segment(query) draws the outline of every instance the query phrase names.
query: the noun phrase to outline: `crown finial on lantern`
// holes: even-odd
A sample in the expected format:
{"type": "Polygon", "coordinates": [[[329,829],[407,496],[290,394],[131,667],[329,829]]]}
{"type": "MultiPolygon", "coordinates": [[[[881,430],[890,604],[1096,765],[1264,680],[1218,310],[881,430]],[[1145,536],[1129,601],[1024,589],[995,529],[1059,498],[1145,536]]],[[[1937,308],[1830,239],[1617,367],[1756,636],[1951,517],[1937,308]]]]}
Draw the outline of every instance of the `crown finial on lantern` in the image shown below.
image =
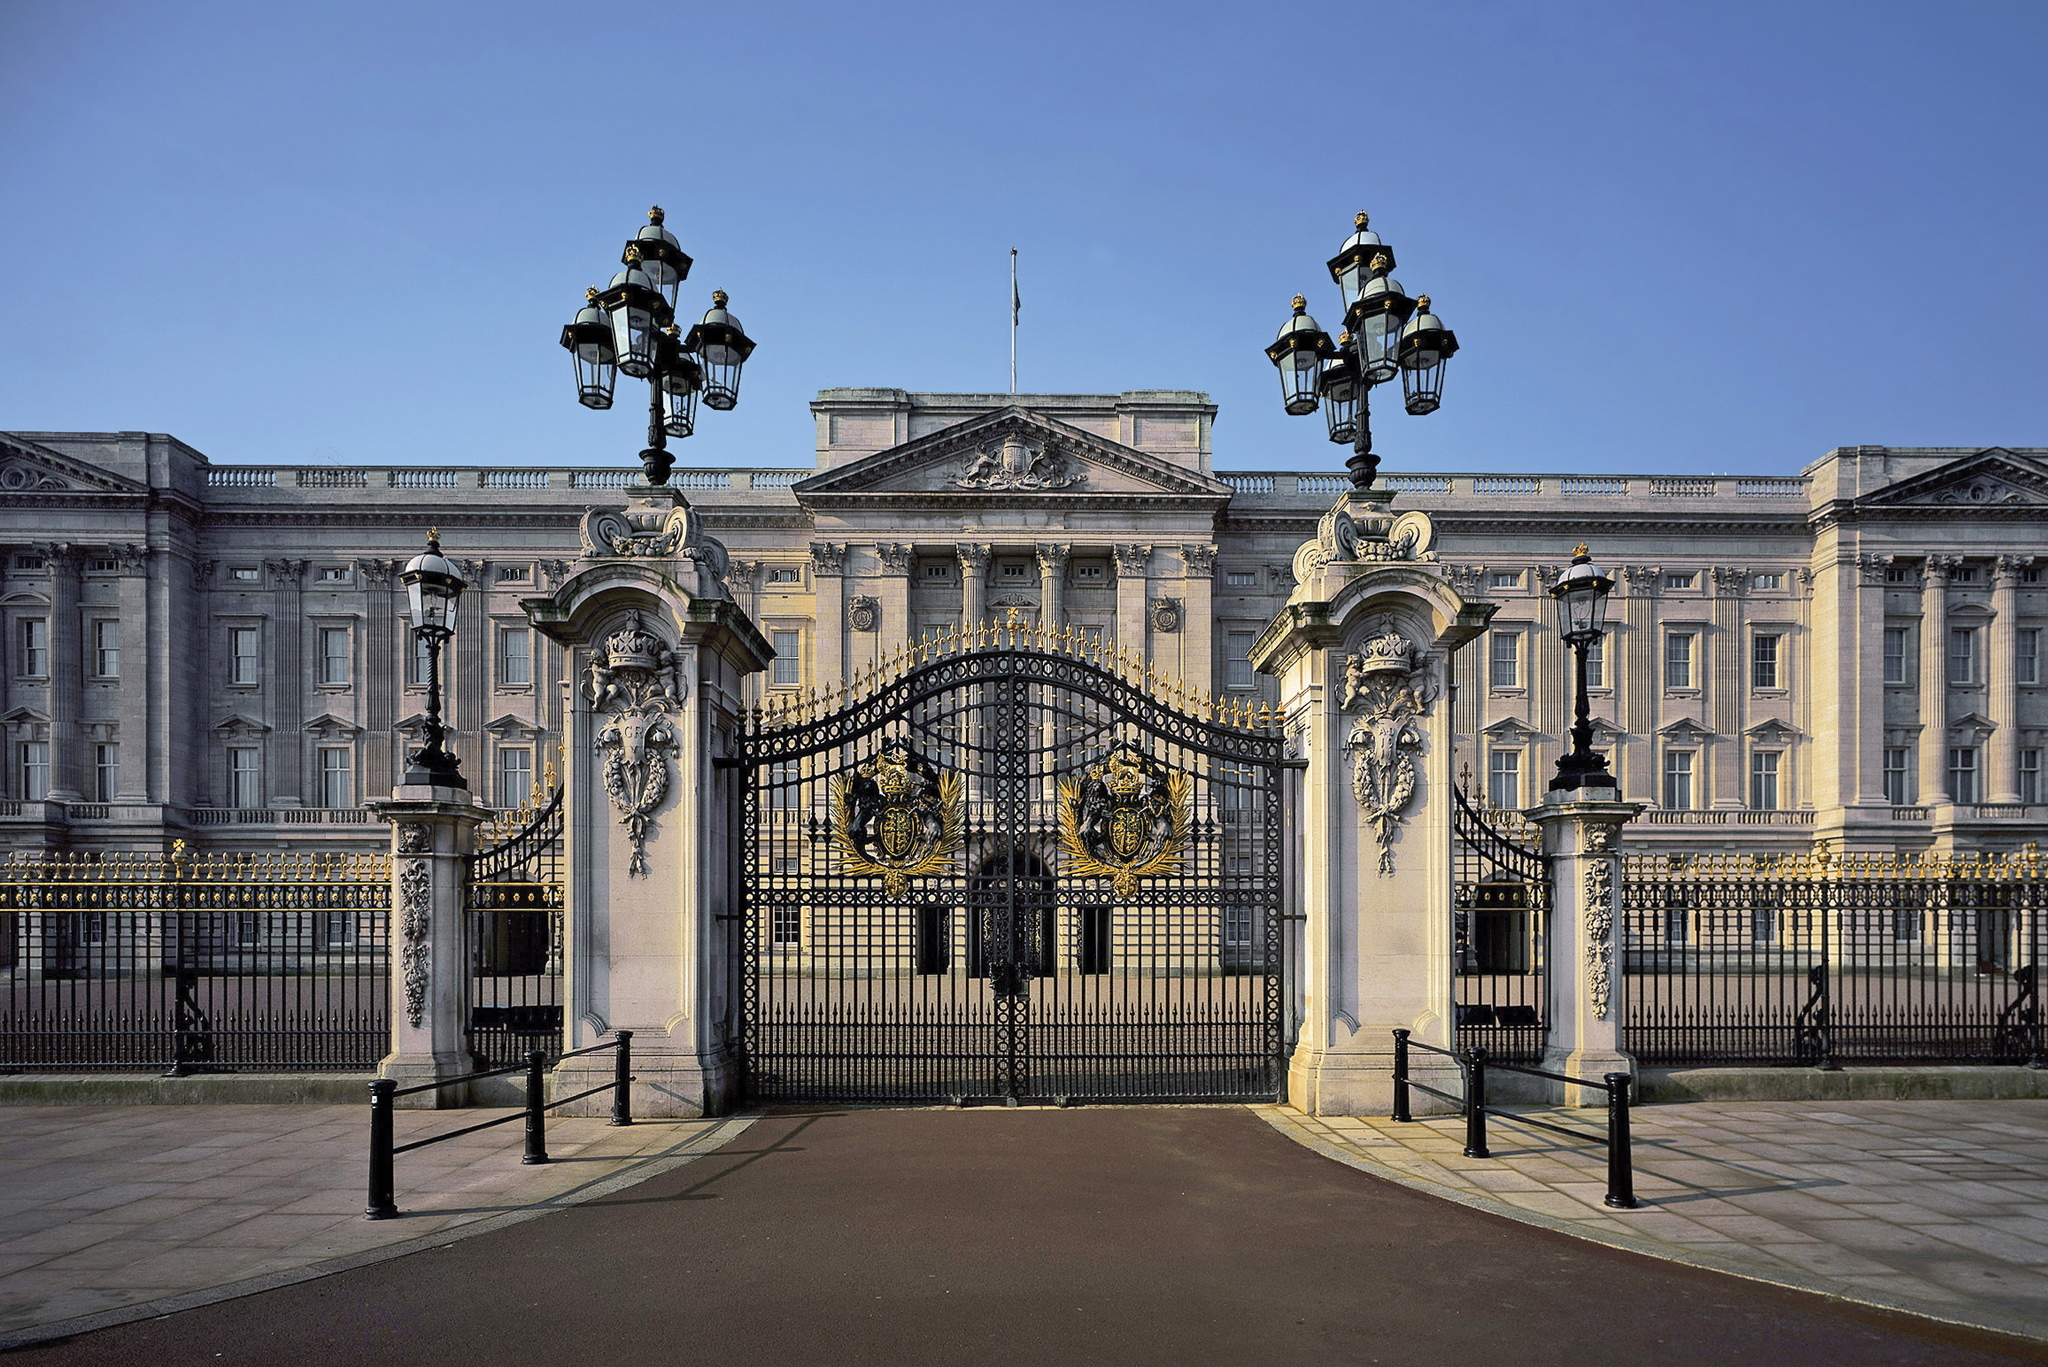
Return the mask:
{"type": "Polygon", "coordinates": [[[1295,314],[1299,315],[1305,313],[1307,300],[1303,294],[1297,293],[1291,298],[1291,305],[1295,314]]]}
{"type": "Polygon", "coordinates": [[[1358,229],[1363,230],[1367,228],[1369,224],[1369,214],[1365,211],[1360,210],[1354,215],[1354,221],[1355,225],[1358,229]]]}

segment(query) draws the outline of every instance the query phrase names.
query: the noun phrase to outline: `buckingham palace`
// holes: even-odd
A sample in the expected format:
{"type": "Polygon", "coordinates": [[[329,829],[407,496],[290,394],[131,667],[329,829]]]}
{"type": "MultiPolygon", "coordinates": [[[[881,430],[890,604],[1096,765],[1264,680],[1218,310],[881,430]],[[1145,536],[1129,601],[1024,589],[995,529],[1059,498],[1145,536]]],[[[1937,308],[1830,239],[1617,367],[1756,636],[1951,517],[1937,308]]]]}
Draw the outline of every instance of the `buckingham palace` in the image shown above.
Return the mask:
{"type": "MultiPolygon", "coordinates": [[[[1516,810],[1536,801],[1571,729],[1572,673],[1546,592],[1583,540],[1616,578],[1610,633],[1587,664],[1595,730],[1628,799],[1649,804],[1630,841],[1647,850],[2013,851],[2048,834],[2048,695],[2042,637],[2048,622],[2048,449],[1850,446],[1778,475],[1387,472],[1382,486],[1435,523],[1434,554],[1461,595],[1496,606],[1484,636],[1457,654],[1452,701],[1461,787],[1486,807],[1516,810]]],[[[567,680],[561,649],[532,628],[521,602],[553,589],[577,554],[579,518],[637,482],[626,468],[218,465],[172,436],[146,433],[0,433],[0,715],[6,743],[0,851],[374,850],[389,837],[364,804],[387,793],[424,723],[425,657],[411,646],[397,570],[431,525],[469,583],[446,661],[451,742],[487,804],[524,808],[558,764],[567,680]]],[[[1225,699],[1278,700],[1252,649],[1296,585],[1295,552],[1348,481],[1342,473],[1215,468],[1215,406],[1199,391],[1034,396],[829,388],[813,400],[816,447],[771,467],[680,468],[673,479],[730,556],[724,587],[774,648],[771,665],[744,683],[752,701],[827,689],[916,640],[988,620],[1022,621],[1108,646],[1164,678],[1225,699]]]]}

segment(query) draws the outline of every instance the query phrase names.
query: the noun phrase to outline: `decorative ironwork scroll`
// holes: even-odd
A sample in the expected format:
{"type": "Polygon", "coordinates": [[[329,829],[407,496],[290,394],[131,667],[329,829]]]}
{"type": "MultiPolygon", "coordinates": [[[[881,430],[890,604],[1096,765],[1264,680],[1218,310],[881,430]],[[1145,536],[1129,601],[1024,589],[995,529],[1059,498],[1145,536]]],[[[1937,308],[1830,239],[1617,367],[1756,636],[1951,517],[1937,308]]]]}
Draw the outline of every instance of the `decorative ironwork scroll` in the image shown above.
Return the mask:
{"type": "Polygon", "coordinates": [[[645,844],[648,823],[669,790],[669,756],[679,748],[671,716],[680,705],[674,653],[645,627],[636,611],[624,628],[610,636],[592,657],[585,691],[598,713],[605,714],[596,738],[604,789],[626,827],[632,847],[628,875],[646,875],[645,844]]]}
{"type": "Polygon", "coordinates": [[[832,832],[843,875],[881,878],[890,897],[903,898],[911,878],[948,875],[965,844],[963,795],[959,775],[941,772],[903,741],[890,740],[873,760],[836,779],[833,785],[832,832]]]}
{"type": "Polygon", "coordinates": [[[1191,824],[1191,781],[1187,774],[1167,770],[1135,747],[1125,742],[1078,778],[1066,778],[1060,782],[1059,839],[1072,875],[1110,879],[1118,900],[1132,899],[1140,879],[1177,873],[1182,866],[1191,824]]]}

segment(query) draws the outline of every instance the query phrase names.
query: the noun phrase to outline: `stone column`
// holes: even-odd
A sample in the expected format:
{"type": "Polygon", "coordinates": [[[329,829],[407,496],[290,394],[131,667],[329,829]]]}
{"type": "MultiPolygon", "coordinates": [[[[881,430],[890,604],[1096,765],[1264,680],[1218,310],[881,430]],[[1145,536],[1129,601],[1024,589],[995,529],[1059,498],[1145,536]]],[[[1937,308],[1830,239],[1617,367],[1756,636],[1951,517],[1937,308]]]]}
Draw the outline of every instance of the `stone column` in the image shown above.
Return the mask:
{"type": "Polygon", "coordinates": [[[813,679],[822,686],[828,687],[846,677],[846,611],[844,575],[847,546],[843,543],[815,542],[809,546],[813,564],[815,610],[813,679]]]}
{"type": "MultiPolygon", "coordinates": [[[[1696,662],[1705,692],[1703,712],[1708,726],[1715,732],[1714,747],[1720,752],[1710,764],[1710,799],[1700,805],[1720,809],[1741,809],[1748,803],[1748,758],[1743,745],[1743,723],[1749,691],[1749,644],[1741,610],[1751,574],[1746,567],[1716,566],[1710,571],[1715,593],[1711,609],[1713,625],[1712,637],[1702,637],[1695,646],[1706,656],[1696,662]]],[[[1789,784],[1789,770],[1783,780],[1789,784]]]]}
{"type": "Polygon", "coordinates": [[[962,582],[962,612],[960,625],[963,631],[970,630],[986,618],[987,571],[992,549],[988,543],[958,543],[955,548],[961,566],[962,582]]]}
{"type": "Polygon", "coordinates": [[[262,681],[266,718],[271,728],[266,780],[274,807],[307,805],[306,738],[304,734],[306,683],[304,657],[305,621],[302,604],[302,579],[308,562],[297,558],[264,561],[271,588],[271,606],[266,624],[266,647],[269,659],[262,681]]]}
{"type": "Polygon", "coordinates": [[[914,567],[914,547],[899,543],[882,543],[875,548],[882,572],[878,588],[880,619],[877,625],[877,644],[883,657],[909,642],[913,635],[909,614],[909,578],[914,567]]]}
{"type": "MultiPolygon", "coordinates": [[[[1543,1069],[1598,1081],[1609,1072],[1635,1073],[1635,1061],[1620,1049],[1625,984],[1619,844],[1620,828],[1643,810],[1640,804],[1620,802],[1614,788],[1547,791],[1541,804],[1526,813],[1540,828],[1544,851],[1550,856],[1553,888],[1546,980],[1547,1038],[1543,1069]]],[[[1597,1089],[1545,1082],[1551,1098],[1569,1106],[1605,1105],[1605,1094],[1597,1089]]]]}
{"type": "MultiPolygon", "coordinates": [[[[1278,677],[1287,730],[1306,768],[1290,825],[1299,843],[1300,877],[1289,898],[1303,918],[1300,982],[1302,1021],[1289,1069],[1289,1102],[1312,1114],[1389,1114],[1394,1028],[1410,1030],[1416,1042],[1447,1050],[1453,1043],[1453,752],[1448,685],[1451,654],[1482,631],[1492,607],[1466,604],[1436,563],[1397,558],[1403,547],[1388,540],[1383,506],[1359,519],[1381,559],[1345,560],[1360,528],[1332,524],[1351,516],[1349,498],[1323,520],[1323,534],[1296,555],[1304,580],[1253,648],[1254,669],[1278,677]]],[[[1412,1053],[1413,1080],[1456,1094],[1459,1074],[1453,1060],[1417,1049],[1412,1053]]],[[[1421,530],[1407,550],[1428,550],[1428,520],[1412,513],[1421,530]]],[[[1416,1092],[1417,1111],[1446,1109],[1416,1092]]],[[[1205,605],[1188,610],[1190,629],[1207,613],[1205,605]]]]}
{"type": "Polygon", "coordinates": [[[80,551],[67,543],[39,546],[50,574],[49,670],[50,758],[48,801],[77,803],[84,800],[83,743],[79,714],[83,685],[83,629],[80,608],[80,551]]]}
{"type": "Polygon", "coordinates": [[[397,777],[396,756],[390,738],[397,720],[401,681],[410,667],[410,633],[400,627],[402,608],[394,560],[361,558],[354,563],[363,605],[362,678],[358,686],[361,699],[358,721],[375,740],[364,748],[362,787],[366,793],[386,790],[397,777]]]}
{"type": "Polygon", "coordinates": [[[1955,556],[1928,555],[1923,568],[1919,661],[1918,700],[1920,721],[1918,803],[1933,804],[1950,802],[1946,759],[1948,685],[1946,675],[1947,623],[1946,595],[1950,575],[1960,562],[1955,556]]]}
{"type": "Polygon", "coordinates": [[[1072,547],[1066,544],[1040,544],[1035,548],[1040,571],[1040,629],[1046,632],[1057,632],[1063,626],[1063,596],[1064,572],[1072,547]]]}
{"type": "MultiPolygon", "coordinates": [[[[1883,751],[1885,743],[1885,686],[1883,680],[1883,654],[1887,560],[1865,553],[1854,564],[1838,563],[1831,570],[1838,624],[1839,662],[1853,672],[1854,711],[1843,709],[1854,721],[1854,737],[1838,737],[1837,745],[1854,746],[1855,775],[1839,801],[1878,808],[1887,805],[1883,781],[1883,751]],[[1840,603],[1848,594],[1852,574],[1855,582],[1853,609],[1840,603]]],[[[1825,688],[1829,683],[1815,671],[1810,684],[1825,688]]],[[[1824,795],[1816,792],[1816,806],[1824,804],[1824,795]]]]}
{"type": "Polygon", "coordinates": [[[1179,548],[1184,568],[1182,585],[1181,658],[1178,670],[1183,680],[1205,693],[1213,694],[1221,690],[1214,652],[1213,577],[1216,549],[1213,545],[1187,544],[1179,548]]]}
{"type": "Polygon", "coordinates": [[[110,547],[122,571],[118,589],[121,622],[120,699],[120,781],[114,800],[126,803],[145,803],[151,800],[152,674],[158,660],[152,646],[155,637],[150,575],[153,556],[141,545],[110,547]]]}
{"type": "Polygon", "coordinates": [[[2031,561],[2031,557],[2000,556],[1991,568],[1993,621],[1987,645],[1990,719],[1995,727],[1989,754],[1987,800],[1992,803],[2019,803],[2019,699],[2017,665],[2018,598],[2017,589],[2020,573],[2031,561]]]}
{"type": "MultiPolygon", "coordinates": [[[[473,1069],[467,1038],[470,973],[464,918],[465,863],[474,850],[475,830],[487,814],[466,790],[428,785],[394,787],[390,800],[369,804],[392,828],[392,883],[389,942],[391,1051],[379,1066],[379,1075],[405,1087],[461,1075],[473,1069]]],[[[464,1105],[466,1088],[455,1087],[398,1099],[405,1108],[438,1109],[464,1105]]]]}
{"type": "Polygon", "coordinates": [[[1148,605],[1148,571],[1151,547],[1147,545],[1124,543],[1113,546],[1117,570],[1116,593],[1116,642],[1140,659],[1146,655],[1146,620],[1148,605]]]}

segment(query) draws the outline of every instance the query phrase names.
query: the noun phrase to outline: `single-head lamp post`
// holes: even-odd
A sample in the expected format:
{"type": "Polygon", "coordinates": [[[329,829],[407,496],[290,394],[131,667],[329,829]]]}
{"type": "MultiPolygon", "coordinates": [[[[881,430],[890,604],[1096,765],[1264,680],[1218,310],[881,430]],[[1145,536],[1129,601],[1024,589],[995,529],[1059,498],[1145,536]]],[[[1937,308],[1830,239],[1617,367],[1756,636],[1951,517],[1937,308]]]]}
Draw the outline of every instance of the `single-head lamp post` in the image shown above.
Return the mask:
{"type": "Polygon", "coordinates": [[[1593,750],[1588,691],[1588,652],[1603,637],[1606,602],[1614,581],[1592,562],[1588,547],[1582,542],[1575,550],[1572,563],[1549,591],[1558,605],[1560,630],[1566,643],[1573,648],[1575,664],[1575,714],[1571,750],[1559,759],[1550,790],[1572,792],[1587,789],[1618,789],[1604,754],[1593,750]]]}
{"type": "Polygon", "coordinates": [[[467,583],[441,551],[437,528],[429,530],[428,549],[408,562],[399,576],[407,591],[415,639],[425,645],[428,653],[427,706],[423,745],[408,755],[408,767],[402,782],[407,785],[429,785],[467,790],[468,784],[460,770],[459,759],[446,749],[441,707],[440,668],[441,647],[454,633],[456,605],[467,583]]]}

